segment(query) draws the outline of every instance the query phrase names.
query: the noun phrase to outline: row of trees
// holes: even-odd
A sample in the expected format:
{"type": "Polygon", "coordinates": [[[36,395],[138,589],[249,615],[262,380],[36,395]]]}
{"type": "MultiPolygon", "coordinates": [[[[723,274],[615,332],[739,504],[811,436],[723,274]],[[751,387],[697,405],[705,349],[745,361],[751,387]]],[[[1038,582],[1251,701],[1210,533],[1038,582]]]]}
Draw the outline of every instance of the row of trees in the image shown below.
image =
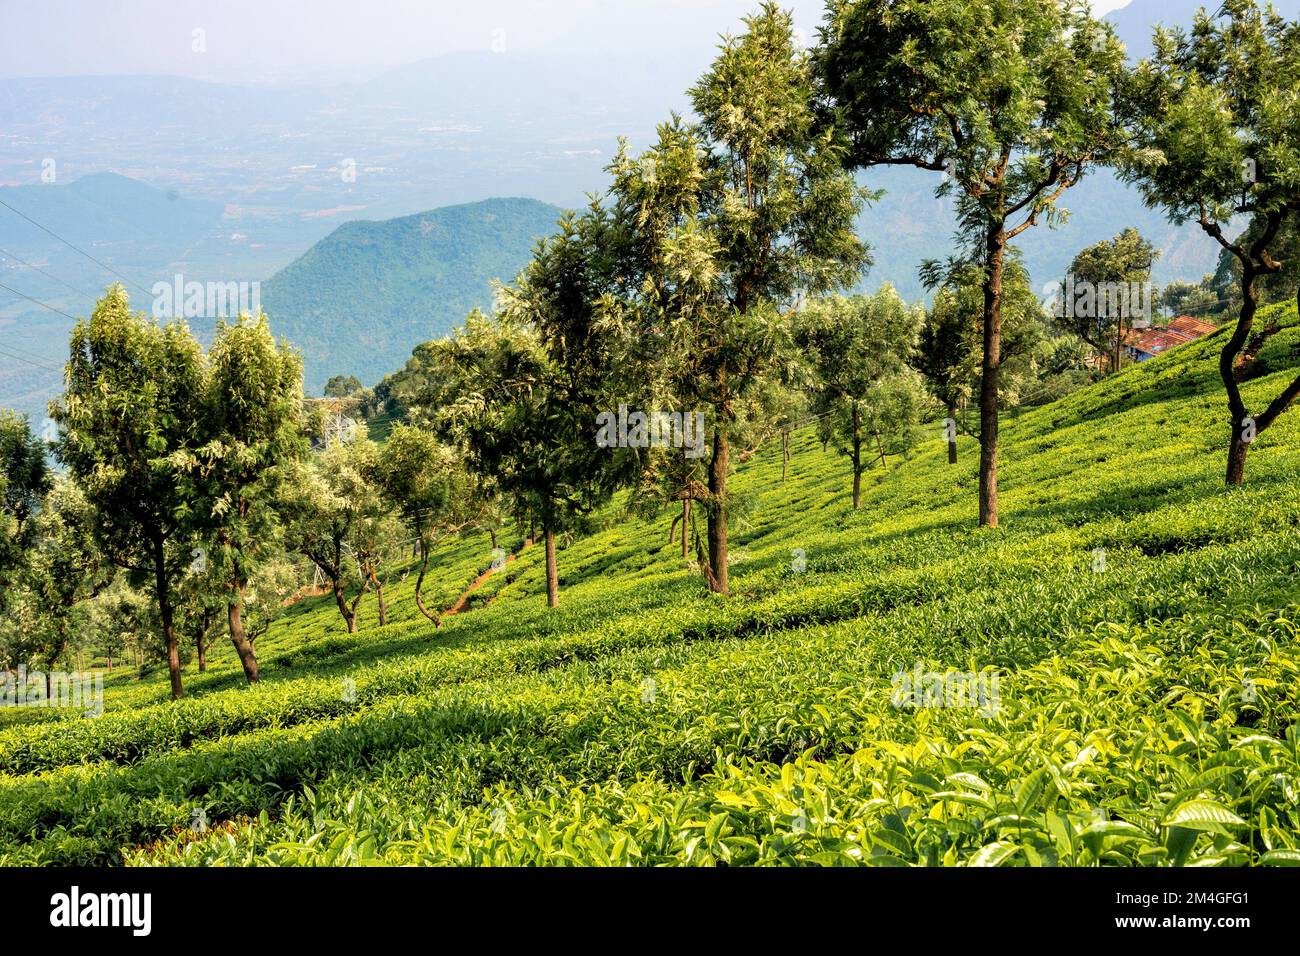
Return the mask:
{"type": "MultiPolygon", "coordinates": [[[[1226,0],[1216,17],[1200,11],[1191,32],[1157,30],[1154,55],[1128,76],[1118,112],[1130,136],[1119,167],[1151,203],[1166,209],[1177,222],[1194,222],[1235,261],[1240,303],[1236,323],[1221,351],[1219,369],[1229,408],[1229,446],[1226,479],[1230,485],[1243,482],[1248,447],[1300,394],[1300,375],[1282,389],[1264,408],[1253,415],[1245,405],[1239,386],[1252,375],[1252,354],[1271,331],[1253,331],[1263,280],[1284,270],[1280,257],[1300,204],[1300,26],[1249,0],[1226,0]],[[1250,215],[1250,225],[1240,237],[1230,239],[1225,228],[1236,213],[1250,215]]],[[[1300,286],[1291,289],[1300,302],[1300,286]]]]}
{"type": "MultiPolygon", "coordinates": [[[[770,3],[749,20],[691,92],[696,122],[668,121],[652,147],[636,157],[623,148],[612,164],[609,194],[541,250],[523,280],[508,291],[502,324],[536,340],[538,370],[553,365],[563,383],[541,371],[526,385],[530,422],[544,421],[545,441],[514,442],[535,470],[551,445],[559,470],[528,477],[528,488],[566,488],[567,500],[545,502],[546,523],[585,509],[619,482],[618,456],[591,457],[591,444],[570,440],[610,396],[636,396],[649,408],[705,408],[712,442],[702,475],[685,465],[654,474],[649,484],[706,512],[707,547],[698,557],[711,590],[727,594],[728,475],[733,464],[781,422],[781,387],[809,373],[820,382],[819,413],[848,408],[855,486],[862,472],[863,409],[894,415],[906,408],[899,375],[917,341],[961,359],[921,361],[943,402],[953,408],[963,385],[977,386],[980,523],[998,524],[997,479],[1000,411],[1008,404],[1004,378],[1029,323],[1007,320],[1036,311],[1011,244],[1039,223],[1059,220],[1065,193],[1096,165],[1114,166],[1176,220],[1193,219],[1238,260],[1242,307],[1220,359],[1231,425],[1227,481],[1242,481],[1247,446],[1300,394],[1300,376],[1254,417],[1244,408],[1239,383],[1251,373],[1242,356],[1252,331],[1260,278],[1281,271],[1270,250],[1300,201],[1300,112],[1300,30],[1248,0],[1230,0],[1216,16],[1199,14],[1192,32],[1158,30],[1155,55],[1132,69],[1113,31],[1073,0],[834,0],[819,45],[809,55],[795,47],[790,17],[770,3]],[[881,165],[911,165],[943,174],[937,192],[956,195],[960,217],[958,254],[926,269],[936,296],[935,314],[923,333],[883,311],[859,329],[834,307],[799,308],[808,300],[855,284],[869,258],[853,227],[867,194],[852,179],[852,171],[881,165]],[[1244,211],[1253,223],[1241,241],[1227,240],[1223,224],[1244,211]],[[973,330],[981,339],[978,372],[962,367],[973,330]],[[979,309],[963,299],[979,288],[979,309]]],[[[1081,254],[1074,265],[1083,279],[1147,282],[1156,254],[1141,236],[1130,230],[1081,254]]],[[[1126,316],[1119,314],[1111,338],[1093,343],[1117,368],[1126,316]]],[[[501,379],[480,429],[522,392],[501,379]]],[[[481,460],[478,465],[518,477],[528,471],[520,461],[502,469],[481,460]]],[[[456,404],[417,398],[415,404],[447,414],[456,404]]]]}
{"type": "Polygon", "coordinates": [[[302,584],[305,562],[327,583],[349,632],[356,630],[360,603],[369,593],[378,596],[380,623],[386,623],[385,574],[412,542],[424,550],[421,586],[431,550],[441,534],[492,518],[492,510],[456,457],[419,430],[398,426],[383,454],[361,426],[352,434],[323,441],[318,455],[308,451],[327,429],[303,398],[301,361],[287,343],[275,341],[263,315],[220,324],[206,352],[181,322],[161,326],[130,308],[124,289],[115,285],[73,332],[63,395],[50,406],[60,434],[52,449],[32,434],[26,418],[0,415],[0,600],[4,600],[3,648],[7,664],[37,661],[49,669],[72,648],[84,623],[114,608],[120,614],[115,638],[94,630],[109,655],[129,641],[141,658],[155,646],[137,634],[142,624],[157,629],[175,697],[181,697],[182,636],[193,642],[201,671],[218,625],[228,635],[249,683],[259,680],[255,642],[302,584]],[[152,613],[138,613],[131,596],[142,589],[152,594],[152,613]],[[64,468],[54,475],[45,462],[50,450],[64,468]]]}
{"type": "MultiPolygon", "coordinates": [[[[1095,164],[1113,164],[1176,218],[1195,219],[1238,263],[1242,307],[1221,362],[1232,427],[1228,482],[1242,480],[1246,446],[1300,394],[1300,377],[1251,419],[1238,390],[1265,329],[1252,333],[1260,281],[1285,274],[1273,253],[1299,203],[1300,36],[1295,27],[1240,0],[1186,34],[1159,32],[1154,57],[1131,70],[1113,33],[1073,0],[835,0],[816,49],[800,49],[788,13],[764,4],[690,92],[695,120],[673,116],[640,155],[623,145],[609,168],[609,189],[560,223],[488,316],[475,312],[450,338],[420,346],[399,383],[408,418],[381,448],[360,428],[332,430],[302,399],[300,359],[257,317],[222,324],[206,353],[181,323],[160,326],[133,312],[117,286],[74,331],[63,396],[51,406],[65,478],[53,479],[24,421],[5,418],[0,558],[32,612],[92,602],[121,581],[151,589],[175,697],[181,694],[179,629],[191,630],[201,657],[218,615],[250,682],[258,680],[255,641],[309,563],[326,583],[350,632],[369,593],[386,622],[385,575],[408,544],[420,555],[414,603],[436,623],[422,593],[432,551],[441,537],[514,518],[544,541],[548,604],[558,604],[557,537],[583,530],[595,510],[624,488],[643,514],[681,506],[672,526],[713,592],[727,595],[729,522],[744,505],[729,489],[734,466],[805,418],[849,458],[855,508],[866,468],[906,449],[933,402],[965,427],[966,407],[978,409],[980,523],[996,526],[999,414],[1053,379],[1069,383],[1082,366],[1081,343],[1052,333],[1012,241],[1063,214],[1059,200],[1095,164]],[[892,290],[845,298],[871,260],[856,225],[869,195],[853,178],[860,168],[904,164],[942,173],[937,192],[956,194],[961,219],[955,255],[922,270],[934,299],[929,310],[906,306],[892,290]],[[597,417],[626,409],[678,415],[677,443],[648,441],[644,418],[612,448],[595,439],[597,417]],[[1222,223],[1243,208],[1253,217],[1245,236],[1229,241],[1222,223]],[[681,425],[705,420],[687,455],[681,425]]],[[[1076,259],[1080,274],[1149,276],[1153,250],[1128,231],[1076,259]]],[[[331,383],[332,400],[376,404],[392,382],[369,394],[342,378],[331,383]]],[[[49,651],[64,653],[55,623],[49,651]]]]}
{"type": "Polygon", "coordinates": [[[1243,481],[1247,448],[1300,394],[1300,376],[1252,416],[1240,395],[1240,382],[1251,375],[1248,343],[1258,344],[1253,322],[1264,284],[1288,270],[1280,256],[1294,244],[1295,213],[1300,209],[1300,28],[1249,0],[1227,0],[1213,15],[1201,10],[1191,31],[1157,29],[1154,55],[1131,70],[1110,27],[1093,19],[1082,2],[1044,0],[833,0],[816,59],[826,111],[856,168],[900,163],[944,173],[939,192],[957,193],[964,236],[981,271],[984,296],[980,413],[980,522],[997,525],[998,385],[1001,366],[1003,288],[1007,245],[1038,222],[1059,218],[1062,195],[1095,164],[1110,164],[1177,222],[1196,222],[1231,258],[1240,304],[1234,329],[1222,348],[1220,368],[1229,414],[1228,484],[1243,481]],[[1250,225],[1235,242],[1226,231],[1236,215],[1249,215],[1250,225]]]}

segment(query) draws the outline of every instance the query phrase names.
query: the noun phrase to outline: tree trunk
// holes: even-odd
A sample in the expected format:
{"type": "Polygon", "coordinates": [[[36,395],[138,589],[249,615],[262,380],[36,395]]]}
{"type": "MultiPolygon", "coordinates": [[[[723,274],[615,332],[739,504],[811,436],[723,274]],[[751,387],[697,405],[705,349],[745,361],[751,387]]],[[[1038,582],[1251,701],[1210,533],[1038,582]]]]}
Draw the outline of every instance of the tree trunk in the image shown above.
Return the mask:
{"type": "Polygon", "coordinates": [[[495,551],[498,546],[497,530],[494,528],[489,530],[491,542],[491,548],[495,551]]]}
{"type": "Polygon", "coordinates": [[[683,509],[681,517],[682,526],[681,553],[684,560],[688,558],[688,548],[689,544],[688,537],[688,531],[690,524],[691,499],[683,499],[683,509]]]}
{"type": "Polygon", "coordinates": [[[348,634],[356,633],[356,615],[347,603],[341,581],[336,578],[331,579],[332,590],[339,610],[347,626],[348,634]]]}
{"type": "Polygon", "coordinates": [[[1241,485],[1244,481],[1245,467],[1249,445],[1242,438],[1243,425],[1239,422],[1234,422],[1231,431],[1230,443],[1226,473],[1226,484],[1230,486],[1241,485]]]}
{"type": "Polygon", "coordinates": [[[360,617],[359,609],[365,596],[369,589],[369,582],[364,582],[360,588],[357,595],[353,600],[350,607],[351,613],[349,633],[358,633],[360,617]]]}
{"type": "Polygon", "coordinates": [[[1005,239],[1002,222],[988,229],[986,244],[982,373],[980,409],[980,435],[981,451],[979,481],[979,523],[986,527],[997,527],[999,522],[997,478],[999,407],[998,384],[1000,368],[1001,308],[1005,239]]]}
{"type": "Polygon", "coordinates": [[[1121,350],[1124,327],[1124,318],[1121,306],[1117,320],[1114,349],[1114,371],[1117,372],[1121,370],[1121,350]]]}
{"type": "Polygon", "coordinates": [[[860,482],[862,469],[861,462],[861,430],[860,411],[855,405],[853,412],[852,467],[853,476],[852,487],[852,501],[854,510],[860,510],[860,482]]]}
{"type": "Polygon", "coordinates": [[[229,601],[227,607],[230,638],[238,656],[248,684],[257,683],[259,679],[258,667],[253,646],[247,639],[242,620],[242,613],[244,597],[244,586],[241,582],[234,585],[233,592],[233,600],[229,601]]]}
{"type": "Polygon", "coordinates": [[[548,608],[554,608],[558,606],[559,595],[554,532],[549,522],[544,525],[546,576],[548,608]]]}
{"type": "Polygon", "coordinates": [[[1233,486],[1243,484],[1248,446],[1242,439],[1244,422],[1248,415],[1235,375],[1236,359],[1247,343],[1258,305],[1258,296],[1255,285],[1256,271],[1252,263],[1244,262],[1241,280],[1242,302],[1236,327],[1220,353],[1219,372],[1227,394],[1231,425],[1230,442],[1225,477],[1226,485],[1233,486]]]}
{"type": "Polygon", "coordinates": [[[710,591],[725,596],[729,595],[728,552],[728,530],[725,498],[729,468],[729,444],[720,423],[714,432],[714,442],[709,477],[709,489],[711,496],[707,525],[709,552],[708,583],[710,591]]]}
{"type": "Polygon", "coordinates": [[[956,422],[954,406],[951,403],[947,405],[948,417],[955,425],[948,439],[948,460],[949,464],[956,464],[958,459],[957,456],[957,447],[955,422],[956,422]]]}
{"type": "Polygon", "coordinates": [[[165,545],[162,537],[153,540],[153,556],[155,576],[155,588],[167,654],[172,700],[179,700],[183,695],[180,659],[168,578],[165,563],[165,545]]]}
{"type": "Polygon", "coordinates": [[[422,595],[422,586],[427,571],[429,556],[429,549],[421,542],[422,557],[420,568],[415,586],[415,599],[418,610],[429,620],[435,623],[435,625],[440,625],[440,616],[430,612],[425,606],[422,595]]]}
{"type": "Polygon", "coordinates": [[[378,604],[379,626],[383,627],[387,625],[387,609],[386,600],[384,594],[383,585],[376,576],[372,574],[372,582],[376,590],[378,604]]]}
{"type": "Polygon", "coordinates": [[[782,429],[782,482],[785,483],[787,478],[788,466],[790,460],[789,441],[789,433],[788,429],[782,429]]]}
{"type": "Polygon", "coordinates": [[[883,470],[888,471],[887,457],[880,434],[876,431],[875,436],[877,445],[883,470]]]}

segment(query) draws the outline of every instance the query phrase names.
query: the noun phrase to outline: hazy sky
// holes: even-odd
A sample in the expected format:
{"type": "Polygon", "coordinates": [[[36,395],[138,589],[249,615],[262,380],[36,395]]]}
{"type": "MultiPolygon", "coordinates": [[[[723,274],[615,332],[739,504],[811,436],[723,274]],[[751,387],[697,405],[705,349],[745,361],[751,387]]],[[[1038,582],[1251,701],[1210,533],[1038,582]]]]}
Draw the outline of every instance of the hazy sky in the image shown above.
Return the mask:
{"type": "MultiPolygon", "coordinates": [[[[458,50],[484,50],[503,45],[508,50],[650,49],[705,42],[725,31],[734,31],[742,16],[757,7],[757,0],[0,0],[0,77],[83,74],[170,74],[226,81],[306,80],[313,82],[357,79],[403,63],[458,50]]],[[[783,5],[795,12],[797,26],[811,35],[820,22],[825,0],[785,0],[783,5]]],[[[1126,5],[1129,0],[1093,0],[1099,15],[1126,5]]]]}

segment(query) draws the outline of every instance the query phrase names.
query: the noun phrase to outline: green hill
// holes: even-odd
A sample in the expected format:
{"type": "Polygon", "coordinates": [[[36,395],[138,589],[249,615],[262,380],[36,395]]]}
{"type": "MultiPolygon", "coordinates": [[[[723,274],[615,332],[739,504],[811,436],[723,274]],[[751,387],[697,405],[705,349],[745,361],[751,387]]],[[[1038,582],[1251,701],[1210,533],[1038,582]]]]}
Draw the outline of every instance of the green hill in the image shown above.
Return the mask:
{"type": "MultiPolygon", "coordinates": [[[[779,447],[765,447],[741,468],[736,483],[754,508],[735,528],[733,598],[713,599],[665,539],[670,516],[645,524],[609,510],[604,529],[561,550],[561,608],[546,611],[540,548],[531,548],[473,592],[468,608],[435,630],[411,608],[411,579],[392,589],[393,624],[377,629],[372,601],[361,633],[349,636],[327,598],[303,601],[258,644],[264,683],[246,688],[229,647],[218,650],[208,675],[186,674],[187,699],[167,702],[166,675],[111,677],[103,718],[16,725],[0,732],[0,863],[521,863],[1146,864],[1293,863],[1300,858],[1300,582],[1300,412],[1293,411],[1258,440],[1243,488],[1223,488],[1222,399],[1213,362],[1222,332],[1005,422],[1001,529],[975,528],[976,444],[963,439],[958,466],[948,466],[939,434],[865,487],[862,511],[850,510],[847,464],[800,431],[784,483],[779,447]],[[987,707],[932,706],[894,698],[900,673],[980,674],[987,707]],[[189,825],[200,809],[213,828],[194,834],[189,825]]],[[[1275,311],[1285,326],[1262,349],[1245,397],[1253,408],[1293,372],[1300,336],[1296,313],[1275,311]]],[[[436,600],[447,607],[492,560],[486,537],[467,537],[437,555],[436,600]]]]}
{"type": "Polygon", "coordinates": [[[471,309],[491,306],[491,280],[510,281],[525,264],[536,240],[553,232],[562,210],[532,199],[492,199],[379,222],[359,221],[345,223],[263,284],[260,298],[276,333],[286,337],[304,352],[307,389],[318,391],[333,374],[352,374],[371,384],[404,362],[416,344],[447,334],[471,309]]]}

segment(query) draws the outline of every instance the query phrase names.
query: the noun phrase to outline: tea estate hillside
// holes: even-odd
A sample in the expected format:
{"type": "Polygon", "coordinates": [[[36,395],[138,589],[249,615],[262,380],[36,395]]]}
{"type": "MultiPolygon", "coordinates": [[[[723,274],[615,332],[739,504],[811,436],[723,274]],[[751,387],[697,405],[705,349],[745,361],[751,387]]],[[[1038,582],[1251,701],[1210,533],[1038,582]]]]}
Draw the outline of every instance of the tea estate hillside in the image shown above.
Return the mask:
{"type": "MultiPolygon", "coordinates": [[[[560,542],[560,607],[547,610],[541,549],[503,535],[498,543],[517,557],[495,570],[487,535],[454,538],[435,554],[425,600],[454,612],[436,628],[413,607],[414,574],[389,586],[389,625],[377,627],[375,601],[363,605],[360,631],[348,635],[330,597],[301,599],[257,642],[263,680],[247,687],[230,646],[215,646],[205,674],[186,667],[184,700],[170,702],[165,668],[141,678],[120,668],[106,680],[105,714],[94,720],[31,709],[0,729],[0,864],[539,864],[1188,865],[1300,863],[1300,415],[1284,416],[1252,446],[1245,486],[1223,487],[1223,399],[1215,364],[1225,330],[1005,421],[1001,528],[976,528],[977,443],[962,437],[954,466],[938,429],[909,456],[868,474],[860,510],[851,509],[848,464],[805,429],[794,433],[786,476],[778,441],[740,466],[735,485],[750,507],[733,528],[731,597],[711,596],[668,537],[671,513],[650,522],[626,516],[620,499],[602,513],[597,533],[560,542]]],[[[1295,309],[1273,309],[1282,326],[1257,355],[1246,401],[1277,393],[1300,348],[1295,309]]]]}

